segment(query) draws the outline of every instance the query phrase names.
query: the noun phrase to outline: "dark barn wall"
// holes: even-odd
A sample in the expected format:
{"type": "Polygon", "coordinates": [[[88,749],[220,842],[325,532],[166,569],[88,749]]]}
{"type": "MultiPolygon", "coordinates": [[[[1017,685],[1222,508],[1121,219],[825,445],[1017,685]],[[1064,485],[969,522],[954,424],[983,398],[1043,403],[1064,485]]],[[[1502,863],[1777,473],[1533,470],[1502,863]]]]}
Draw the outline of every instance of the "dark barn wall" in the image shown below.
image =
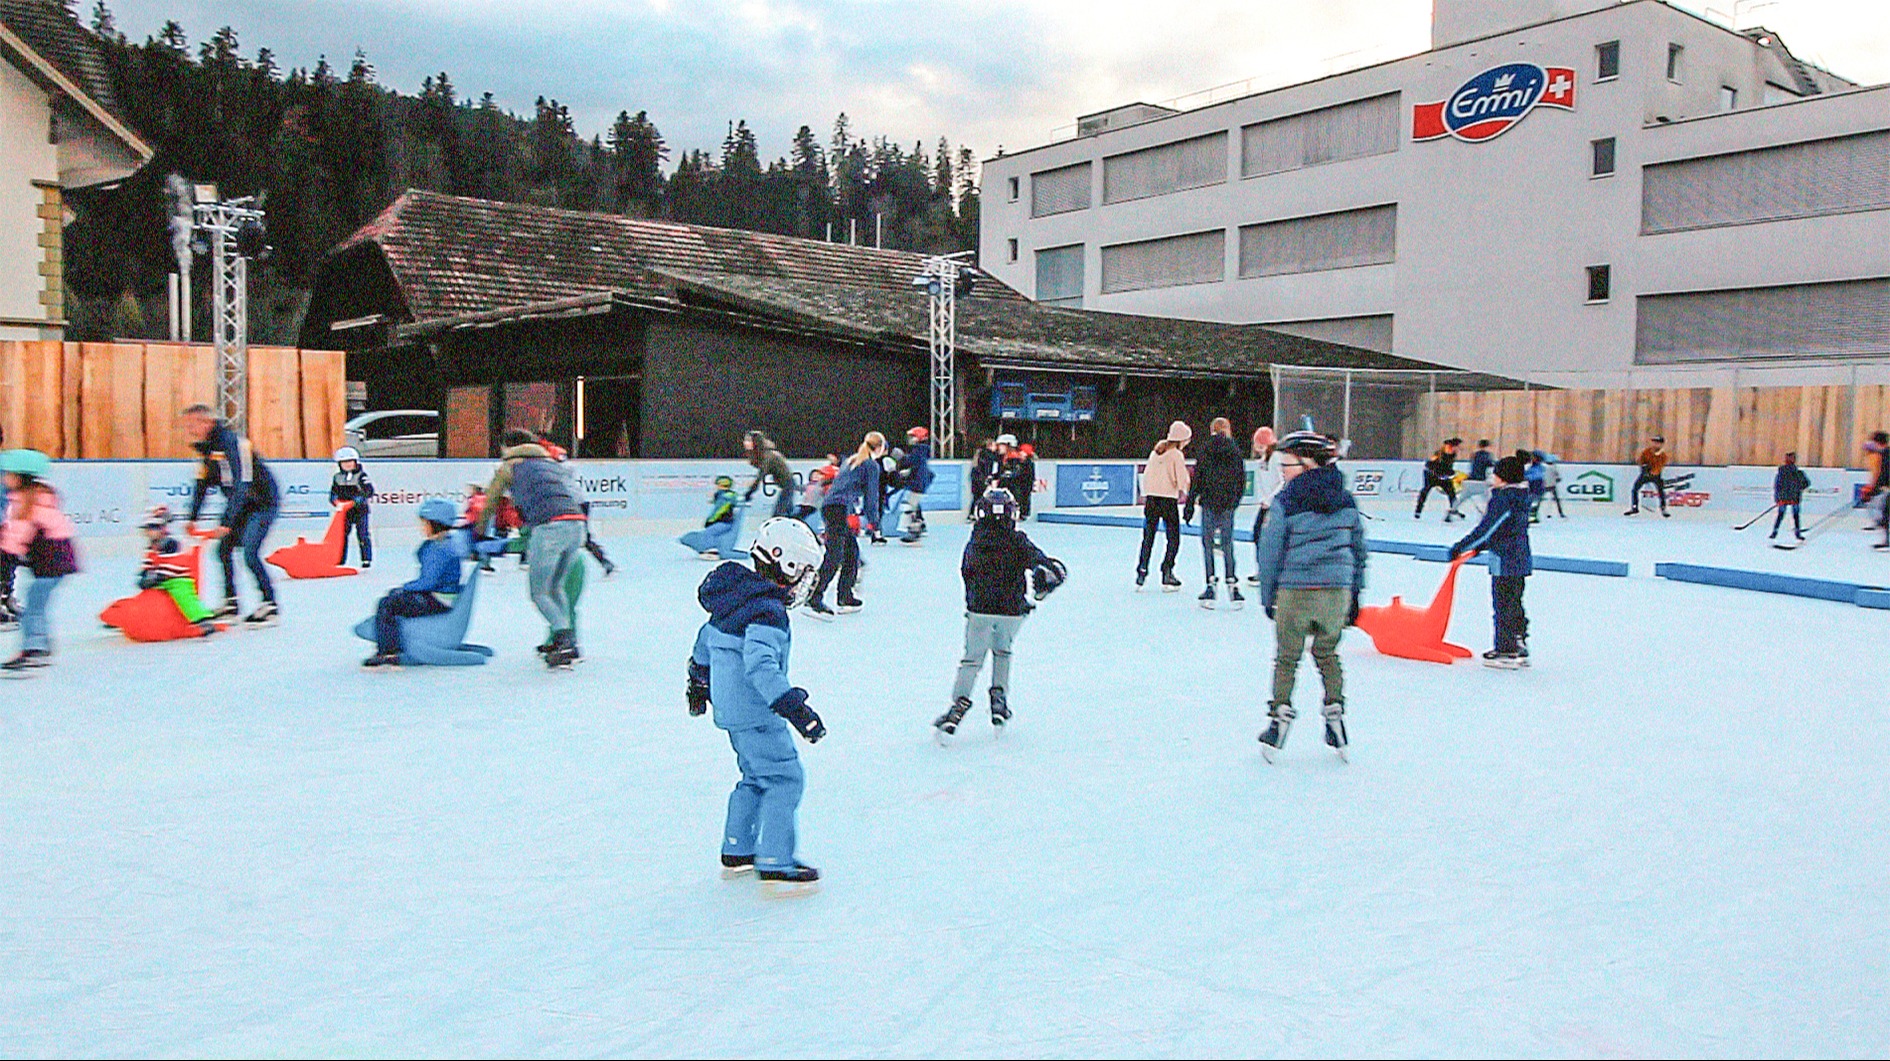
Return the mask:
{"type": "Polygon", "coordinates": [[[869,429],[883,431],[892,445],[899,445],[907,428],[929,422],[927,364],[922,356],[906,352],[873,352],[848,344],[829,343],[699,321],[655,320],[648,327],[644,369],[642,456],[685,459],[739,456],[741,434],[756,426],[767,431],[792,458],[851,452],[869,429]]]}
{"type": "MultiPolygon", "coordinates": [[[[966,387],[966,453],[984,439],[1006,432],[1034,445],[1040,458],[1144,458],[1174,419],[1186,420],[1198,437],[1205,436],[1212,418],[1226,415],[1233,423],[1235,436],[1244,446],[1255,429],[1271,421],[1273,396],[1269,382],[1261,378],[1236,381],[1230,397],[1228,381],[1161,378],[1130,378],[1119,393],[1117,376],[1071,377],[1099,388],[1097,419],[1089,424],[1077,425],[1073,437],[1070,425],[1053,422],[997,421],[990,416],[991,388],[982,372],[976,372],[966,387]]],[[[1029,376],[1023,372],[1002,372],[1003,377],[1029,376]]]]}

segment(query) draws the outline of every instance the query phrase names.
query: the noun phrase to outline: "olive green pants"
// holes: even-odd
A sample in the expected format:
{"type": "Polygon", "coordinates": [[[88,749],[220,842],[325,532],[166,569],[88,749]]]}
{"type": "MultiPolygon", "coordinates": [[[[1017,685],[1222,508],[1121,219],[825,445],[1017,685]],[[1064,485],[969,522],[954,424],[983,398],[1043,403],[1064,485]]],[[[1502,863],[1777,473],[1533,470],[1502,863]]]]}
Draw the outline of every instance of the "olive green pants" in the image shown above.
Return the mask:
{"type": "Polygon", "coordinates": [[[1276,594],[1275,613],[1277,647],[1271,705],[1290,705],[1300,659],[1310,636],[1312,654],[1323,683],[1325,704],[1344,704],[1342,664],[1337,651],[1353,596],[1350,588],[1295,589],[1282,587],[1276,594]]]}

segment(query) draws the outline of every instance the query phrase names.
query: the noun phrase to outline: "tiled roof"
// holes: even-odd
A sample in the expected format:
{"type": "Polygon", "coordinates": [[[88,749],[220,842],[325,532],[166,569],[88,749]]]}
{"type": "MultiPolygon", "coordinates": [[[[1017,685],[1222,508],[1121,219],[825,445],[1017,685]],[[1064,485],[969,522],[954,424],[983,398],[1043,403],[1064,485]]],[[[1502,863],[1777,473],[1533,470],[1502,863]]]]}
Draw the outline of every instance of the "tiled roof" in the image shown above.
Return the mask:
{"type": "Polygon", "coordinates": [[[83,90],[99,106],[122,122],[124,115],[118,103],[100,44],[93,34],[79,23],[58,3],[48,0],[0,0],[0,21],[35,52],[83,90]]]}
{"type": "MultiPolygon", "coordinates": [[[[1028,302],[974,299],[957,304],[957,349],[977,357],[981,364],[1183,375],[1264,376],[1271,365],[1427,370],[1442,366],[1281,333],[1264,327],[1071,309],[1028,302]]],[[[809,283],[765,277],[675,273],[673,277],[683,300],[811,326],[822,326],[859,339],[923,343],[928,327],[926,299],[917,292],[809,283]]]]}
{"type": "MultiPolygon", "coordinates": [[[[601,292],[617,292],[634,301],[661,303],[674,300],[659,272],[756,277],[907,292],[924,259],[921,255],[743,231],[474,199],[410,190],[331,253],[338,255],[368,242],[379,247],[400,287],[414,322],[465,316],[601,292]]],[[[1022,296],[993,280],[981,279],[976,296],[1022,301],[1022,296]]]]}

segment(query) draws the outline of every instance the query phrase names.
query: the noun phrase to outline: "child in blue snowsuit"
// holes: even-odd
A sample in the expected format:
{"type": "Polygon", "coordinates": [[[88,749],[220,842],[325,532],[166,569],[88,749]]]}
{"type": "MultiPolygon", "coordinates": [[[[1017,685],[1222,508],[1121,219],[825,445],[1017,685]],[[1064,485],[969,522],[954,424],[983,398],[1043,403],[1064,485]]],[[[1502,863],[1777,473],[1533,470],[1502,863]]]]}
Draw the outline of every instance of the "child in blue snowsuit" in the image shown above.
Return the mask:
{"type": "Polygon", "coordinates": [[[459,514],[452,502],[433,497],[422,504],[418,515],[425,538],[416,553],[419,571],[415,578],[384,595],[376,608],[375,625],[377,646],[375,654],[362,662],[368,668],[398,668],[403,648],[398,620],[441,614],[450,610],[461,588],[460,575],[461,551],[448,539],[459,514]]]}
{"type": "Polygon", "coordinates": [[[688,665],[687,697],[690,715],[700,716],[712,707],[714,724],[728,733],[742,777],[729,797],[721,855],[724,877],[733,878],[754,869],[764,882],[812,885],[820,873],[796,859],[796,812],[805,781],[789,725],[812,745],[825,735],[825,725],[808,705],[806,691],[790,684],[788,673],[791,634],[788,613],[798,589],[810,585],[821,552],[812,532],[796,519],[776,517],[763,524],[751,553],[754,569],[733,561],[721,564],[702,582],[697,598],[711,618],[700,628],[688,665]]]}
{"type": "Polygon", "coordinates": [[[1495,641],[1493,650],[1484,654],[1486,666],[1505,670],[1528,666],[1528,621],[1522,605],[1526,579],[1534,571],[1528,533],[1531,503],[1524,462],[1515,455],[1497,461],[1494,468],[1495,483],[1482,522],[1449,550],[1450,560],[1469,552],[1487,553],[1494,613],[1495,641]]]}
{"type": "Polygon", "coordinates": [[[714,478],[716,490],[711,500],[711,508],[702,529],[684,534],[678,539],[683,545],[706,557],[712,552],[717,558],[727,559],[733,556],[740,526],[739,513],[741,498],[733,489],[733,478],[725,475],[714,478]]]}

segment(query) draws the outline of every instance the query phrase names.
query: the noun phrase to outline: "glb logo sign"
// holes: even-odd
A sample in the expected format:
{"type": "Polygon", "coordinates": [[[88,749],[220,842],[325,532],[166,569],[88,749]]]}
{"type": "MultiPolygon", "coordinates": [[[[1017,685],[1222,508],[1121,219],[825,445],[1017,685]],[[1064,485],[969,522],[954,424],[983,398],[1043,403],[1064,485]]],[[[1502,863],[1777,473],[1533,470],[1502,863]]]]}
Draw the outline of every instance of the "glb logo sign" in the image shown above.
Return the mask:
{"type": "Polygon", "coordinates": [[[1605,473],[1597,471],[1589,471],[1578,476],[1568,485],[1567,490],[1571,497],[1605,503],[1613,503],[1615,488],[1613,478],[1605,473]]]}
{"type": "Polygon", "coordinates": [[[1538,105],[1574,111],[1576,78],[1574,69],[1517,63],[1493,68],[1471,78],[1444,102],[1418,105],[1414,108],[1413,140],[1424,141],[1450,137],[1472,144],[1491,140],[1521,122],[1538,105]]]}

